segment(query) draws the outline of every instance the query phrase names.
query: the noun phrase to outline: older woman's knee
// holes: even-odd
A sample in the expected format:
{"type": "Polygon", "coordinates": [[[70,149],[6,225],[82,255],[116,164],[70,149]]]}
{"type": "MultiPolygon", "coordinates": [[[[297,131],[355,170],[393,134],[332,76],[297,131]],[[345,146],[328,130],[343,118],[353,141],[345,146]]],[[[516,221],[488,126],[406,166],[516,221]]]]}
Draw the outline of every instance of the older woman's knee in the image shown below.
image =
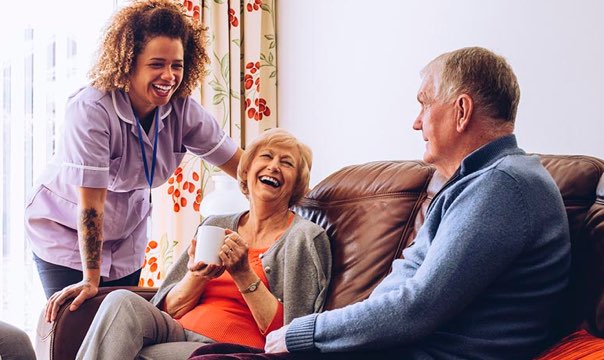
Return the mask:
{"type": "Polygon", "coordinates": [[[141,301],[148,301],[133,292],[125,289],[119,289],[111,292],[107,295],[103,301],[103,305],[117,305],[132,304],[141,301]]]}

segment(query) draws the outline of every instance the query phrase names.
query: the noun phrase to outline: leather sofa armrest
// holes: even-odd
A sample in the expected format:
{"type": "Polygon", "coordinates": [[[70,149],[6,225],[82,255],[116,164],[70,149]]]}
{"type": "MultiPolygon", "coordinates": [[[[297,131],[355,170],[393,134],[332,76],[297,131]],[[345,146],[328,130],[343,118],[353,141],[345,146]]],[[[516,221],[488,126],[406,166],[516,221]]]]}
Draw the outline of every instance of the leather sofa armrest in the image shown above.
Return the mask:
{"type": "Polygon", "coordinates": [[[90,325],[101,303],[107,294],[117,289],[126,289],[134,292],[146,299],[150,300],[158,289],[155,288],[131,287],[102,287],[96,296],[84,302],[77,311],[72,312],[68,309],[72,299],[63,304],[59,310],[56,320],[51,323],[47,323],[44,318],[44,310],[42,310],[38,321],[35,345],[35,349],[38,360],[56,359],[67,360],[74,359],[90,325]]]}

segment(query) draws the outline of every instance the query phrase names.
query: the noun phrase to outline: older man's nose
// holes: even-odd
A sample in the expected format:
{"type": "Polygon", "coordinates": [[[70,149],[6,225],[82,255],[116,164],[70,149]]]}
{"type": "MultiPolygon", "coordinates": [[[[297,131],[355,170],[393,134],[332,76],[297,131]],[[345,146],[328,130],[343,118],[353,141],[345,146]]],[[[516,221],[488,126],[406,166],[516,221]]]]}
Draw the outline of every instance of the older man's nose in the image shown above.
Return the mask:
{"type": "Polygon", "coordinates": [[[422,128],[422,123],[419,117],[415,119],[412,125],[413,129],[416,130],[421,130],[422,128]]]}

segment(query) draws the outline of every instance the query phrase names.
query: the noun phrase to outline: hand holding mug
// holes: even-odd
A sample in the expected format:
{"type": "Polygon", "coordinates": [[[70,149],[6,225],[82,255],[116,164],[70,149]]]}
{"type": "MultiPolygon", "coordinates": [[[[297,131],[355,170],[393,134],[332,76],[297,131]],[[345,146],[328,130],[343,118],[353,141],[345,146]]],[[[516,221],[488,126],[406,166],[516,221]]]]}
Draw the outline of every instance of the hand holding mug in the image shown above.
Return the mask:
{"type": "Polygon", "coordinates": [[[196,239],[192,240],[191,245],[188,250],[189,259],[188,268],[194,276],[209,279],[215,278],[221,275],[225,269],[218,255],[221,246],[224,242],[225,230],[219,227],[203,225],[198,228],[196,239]]]}
{"type": "Polygon", "coordinates": [[[248,260],[248,244],[239,234],[226,228],[226,237],[219,253],[219,256],[227,270],[232,275],[242,272],[249,272],[250,268],[248,260]]]}

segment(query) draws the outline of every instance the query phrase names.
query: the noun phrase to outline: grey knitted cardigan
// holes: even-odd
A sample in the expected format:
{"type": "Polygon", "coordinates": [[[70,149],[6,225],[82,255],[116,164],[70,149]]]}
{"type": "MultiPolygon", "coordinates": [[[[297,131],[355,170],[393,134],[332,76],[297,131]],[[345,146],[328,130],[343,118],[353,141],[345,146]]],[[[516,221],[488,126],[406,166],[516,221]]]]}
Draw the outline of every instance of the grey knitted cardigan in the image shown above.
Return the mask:
{"type": "MultiPolygon", "coordinates": [[[[321,311],[325,301],[331,273],[331,256],[330,243],[324,229],[296,214],[290,226],[282,235],[262,256],[262,262],[271,293],[284,305],[284,323],[288,324],[294,318],[321,311]]],[[[171,269],[151,302],[157,306],[161,303],[169,291],[183,278],[187,271],[188,253],[185,251],[171,269]]],[[[202,224],[218,226],[236,231],[238,224],[244,212],[238,214],[208,217],[202,224]]]]}

